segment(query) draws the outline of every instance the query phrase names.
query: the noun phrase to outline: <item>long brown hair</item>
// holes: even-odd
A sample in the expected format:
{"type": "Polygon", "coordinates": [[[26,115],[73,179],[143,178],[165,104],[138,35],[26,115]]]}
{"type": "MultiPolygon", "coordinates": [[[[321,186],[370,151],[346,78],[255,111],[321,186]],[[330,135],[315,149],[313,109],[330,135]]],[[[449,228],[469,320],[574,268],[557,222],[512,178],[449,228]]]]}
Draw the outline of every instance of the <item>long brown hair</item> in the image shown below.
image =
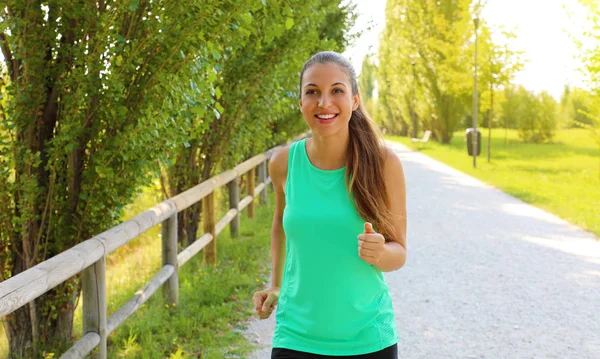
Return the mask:
{"type": "MultiPolygon", "coordinates": [[[[359,214],[365,221],[371,222],[377,231],[385,236],[387,242],[396,235],[392,222],[392,215],[389,207],[388,192],[384,177],[385,145],[375,125],[360,103],[358,108],[353,111],[349,123],[349,135],[348,156],[346,170],[346,180],[349,196],[354,197],[354,201],[359,214]]],[[[334,63],[341,67],[348,75],[351,83],[353,96],[359,93],[356,73],[351,63],[339,53],[325,50],[314,55],[304,64],[300,76],[300,90],[302,86],[303,75],[307,69],[316,64],[334,63]]]]}

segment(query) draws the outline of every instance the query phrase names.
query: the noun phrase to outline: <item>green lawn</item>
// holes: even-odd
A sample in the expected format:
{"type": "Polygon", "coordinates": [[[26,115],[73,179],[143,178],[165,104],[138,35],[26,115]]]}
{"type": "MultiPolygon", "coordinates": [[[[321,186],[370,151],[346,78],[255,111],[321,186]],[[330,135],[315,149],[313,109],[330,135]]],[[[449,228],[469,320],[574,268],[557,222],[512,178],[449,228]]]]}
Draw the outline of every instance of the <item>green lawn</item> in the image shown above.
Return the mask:
{"type": "Polygon", "coordinates": [[[400,142],[467,174],[471,175],[524,201],[555,214],[571,223],[600,236],[600,150],[588,130],[576,129],[558,131],[553,143],[545,144],[526,144],[519,139],[516,131],[508,130],[508,145],[505,145],[505,133],[503,129],[492,129],[491,162],[487,162],[488,129],[482,129],[482,152],[477,158],[477,168],[473,169],[473,160],[467,153],[464,131],[456,132],[450,144],[444,145],[431,140],[426,144],[413,144],[409,137],[386,136],[386,139],[400,142]]]}

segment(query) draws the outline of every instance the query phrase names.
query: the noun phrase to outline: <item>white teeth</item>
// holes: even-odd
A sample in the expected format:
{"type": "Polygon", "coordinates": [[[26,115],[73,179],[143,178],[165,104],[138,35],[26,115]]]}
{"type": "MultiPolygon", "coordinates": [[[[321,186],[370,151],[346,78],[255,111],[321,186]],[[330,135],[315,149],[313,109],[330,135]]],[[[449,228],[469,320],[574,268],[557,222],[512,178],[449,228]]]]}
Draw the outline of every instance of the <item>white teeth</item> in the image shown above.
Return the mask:
{"type": "Polygon", "coordinates": [[[327,115],[317,115],[318,118],[323,119],[330,119],[336,116],[335,114],[329,114],[327,115]]]}

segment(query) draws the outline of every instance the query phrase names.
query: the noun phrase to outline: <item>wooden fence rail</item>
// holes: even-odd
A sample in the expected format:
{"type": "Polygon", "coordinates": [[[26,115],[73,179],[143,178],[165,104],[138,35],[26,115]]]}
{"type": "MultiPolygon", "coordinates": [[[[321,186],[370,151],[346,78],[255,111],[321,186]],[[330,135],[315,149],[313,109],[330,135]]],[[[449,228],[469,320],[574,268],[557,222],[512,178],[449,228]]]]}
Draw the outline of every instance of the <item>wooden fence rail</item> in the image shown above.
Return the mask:
{"type": "MultiPolygon", "coordinates": [[[[208,263],[216,264],[217,236],[229,224],[232,237],[239,235],[239,213],[248,206],[248,217],[254,218],[254,198],[260,194],[260,203],[265,203],[267,198],[266,189],[271,180],[267,175],[267,163],[278,146],[208,180],[149,209],[135,217],[89,239],[39,264],[0,283],[0,318],[17,310],[78,273],[82,273],[83,337],[59,358],[81,358],[89,354],[94,348],[99,347],[97,357],[103,359],[107,358],[107,337],[129,317],[162,286],[164,298],[167,304],[178,304],[178,268],[203,249],[204,258],[208,263]],[[106,284],[106,259],[107,255],[158,224],[161,224],[163,268],[132,298],[109,317],[107,317],[106,284]],[[200,201],[203,201],[203,235],[177,254],[177,213],[200,201]],[[216,223],[215,212],[214,190],[227,185],[231,209],[216,223]],[[246,175],[246,196],[239,200],[239,178],[246,175]],[[257,168],[260,183],[255,187],[255,178],[257,168]]],[[[296,141],[310,134],[305,133],[292,140],[296,141]]]]}

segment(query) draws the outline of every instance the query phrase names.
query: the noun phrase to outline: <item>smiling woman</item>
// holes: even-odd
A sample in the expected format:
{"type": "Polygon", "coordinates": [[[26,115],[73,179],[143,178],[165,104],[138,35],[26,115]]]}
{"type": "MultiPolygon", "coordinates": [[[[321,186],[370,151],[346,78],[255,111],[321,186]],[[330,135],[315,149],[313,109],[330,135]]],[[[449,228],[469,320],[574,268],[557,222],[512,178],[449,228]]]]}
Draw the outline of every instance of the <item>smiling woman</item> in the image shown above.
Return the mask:
{"type": "Polygon", "coordinates": [[[277,304],[276,325],[273,342],[272,358],[354,357],[369,358],[396,358],[398,338],[390,293],[382,272],[397,270],[404,265],[406,258],[406,209],[404,177],[399,157],[384,145],[372,122],[362,108],[355,72],[348,60],[334,52],[321,52],[310,58],[301,71],[299,104],[302,115],[312,131],[312,138],[302,140],[273,154],[269,167],[276,195],[276,205],[271,236],[273,275],[271,288],[254,293],[255,308],[261,320],[269,317],[277,304]]]}
{"type": "MultiPolygon", "coordinates": [[[[338,136],[348,137],[348,124],[352,114],[358,107],[360,98],[357,92],[354,96],[350,85],[348,76],[339,65],[332,63],[325,63],[312,66],[306,69],[303,75],[304,83],[300,97],[300,108],[307,123],[313,131],[313,136],[320,137],[337,133],[338,136]]],[[[346,147],[347,143],[335,143],[341,149],[336,151],[340,158],[332,158],[338,162],[342,162],[345,166],[346,156],[342,148],[346,147]]],[[[325,166],[331,165],[324,162],[325,166]]]]}

